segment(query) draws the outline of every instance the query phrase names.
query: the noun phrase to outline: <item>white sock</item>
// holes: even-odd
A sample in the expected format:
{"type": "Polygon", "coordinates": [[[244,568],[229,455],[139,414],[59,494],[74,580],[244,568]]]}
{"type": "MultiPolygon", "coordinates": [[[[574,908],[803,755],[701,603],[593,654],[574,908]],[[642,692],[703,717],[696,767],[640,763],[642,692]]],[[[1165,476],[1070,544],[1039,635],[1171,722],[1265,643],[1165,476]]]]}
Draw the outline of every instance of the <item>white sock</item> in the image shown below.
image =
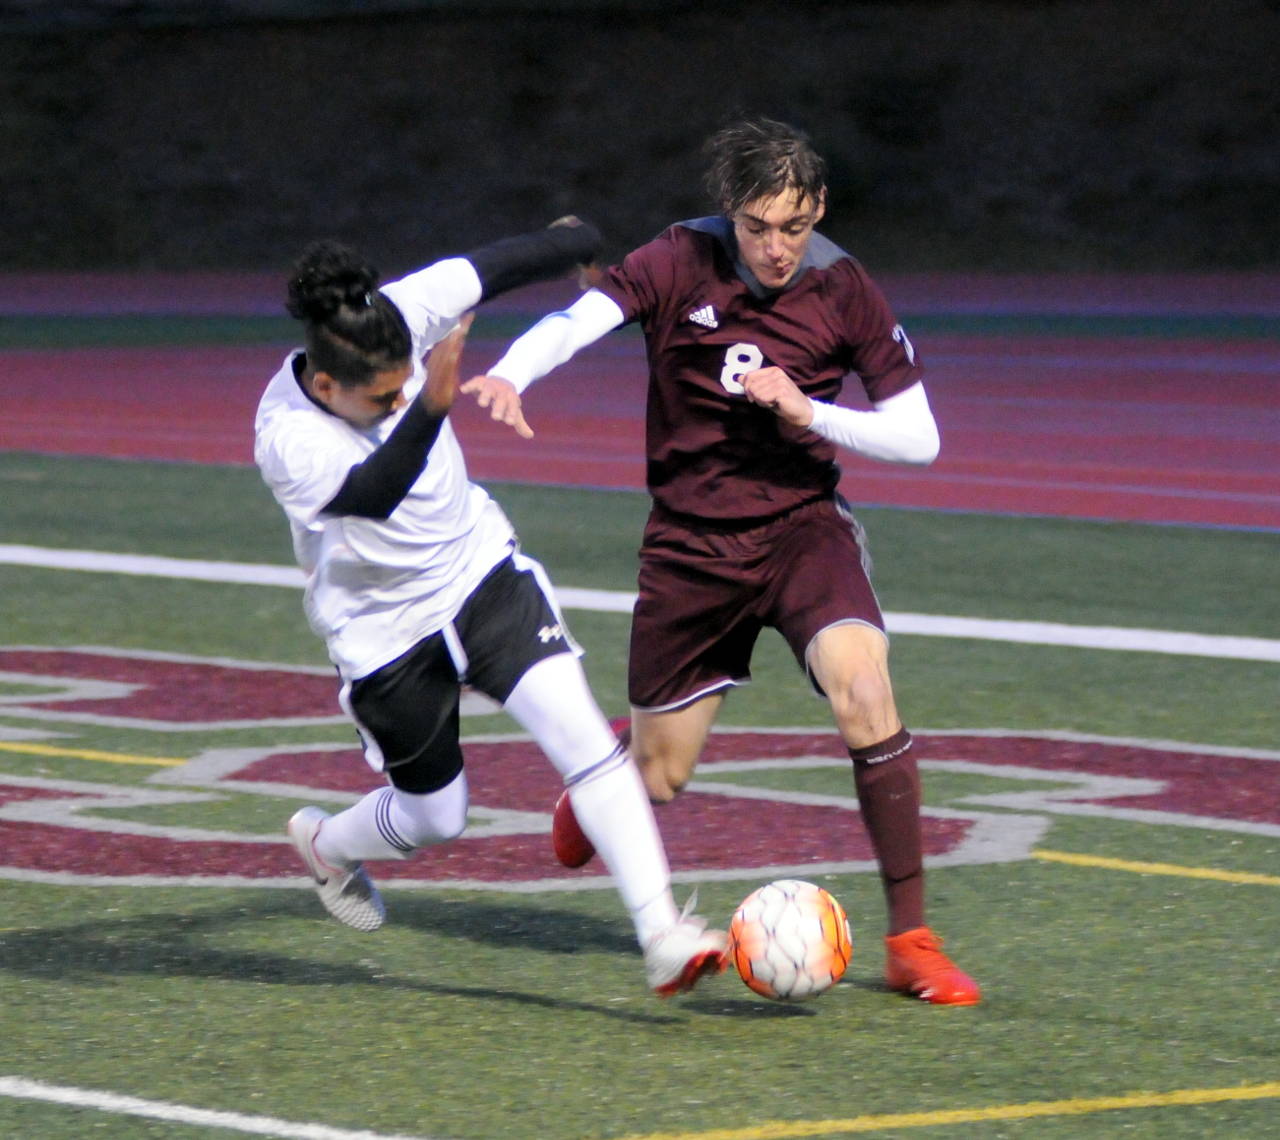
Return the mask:
{"type": "Polygon", "coordinates": [[[503,707],[531,734],[565,780],[578,822],[607,867],[631,916],[641,945],[677,920],[679,914],[670,890],[669,866],[644,785],[630,756],[623,750],[591,694],[579,662],[572,654],[562,654],[540,661],[526,672],[503,707]]]}
{"type": "Polygon", "coordinates": [[[614,877],[619,893],[633,920],[640,945],[644,947],[655,934],[677,922],[678,912],[670,887],[669,865],[642,779],[628,753],[620,752],[614,761],[569,784],[569,794],[577,821],[614,877]]]}
{"type": "Polygon", "coordinates": [[[414,794],[389,786],[371,792],[351,807],[325,820],[316,837],[315,850],[322,860],[336,867],[369,860],[406,859],[418,848],[447,841],[460,835],[465,828],[468,793],[466,777],[463,771],[445,788],[426,794],[414,794]]]}

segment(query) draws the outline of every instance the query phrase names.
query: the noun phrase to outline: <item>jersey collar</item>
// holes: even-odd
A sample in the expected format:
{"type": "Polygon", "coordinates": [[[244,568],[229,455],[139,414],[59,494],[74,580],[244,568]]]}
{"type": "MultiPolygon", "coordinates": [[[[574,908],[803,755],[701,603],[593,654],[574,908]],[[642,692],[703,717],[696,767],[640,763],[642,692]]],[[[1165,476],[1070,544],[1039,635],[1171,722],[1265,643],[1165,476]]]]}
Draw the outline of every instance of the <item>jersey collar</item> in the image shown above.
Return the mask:
{"type": "Polygon", "coordinates": [[[802,279],[809,269],[817,267],[818,263],[814,256],[812,239],[795,273],[782,287],[774,288],[764,286],[746,264],[741,260],[732,224],[726,216],[717,215],[676,223],[681,227],[708,234],[716,240],[730,259],[736,275],[757,299],[766,299],[778,295],[794,287],[802,279]]]}

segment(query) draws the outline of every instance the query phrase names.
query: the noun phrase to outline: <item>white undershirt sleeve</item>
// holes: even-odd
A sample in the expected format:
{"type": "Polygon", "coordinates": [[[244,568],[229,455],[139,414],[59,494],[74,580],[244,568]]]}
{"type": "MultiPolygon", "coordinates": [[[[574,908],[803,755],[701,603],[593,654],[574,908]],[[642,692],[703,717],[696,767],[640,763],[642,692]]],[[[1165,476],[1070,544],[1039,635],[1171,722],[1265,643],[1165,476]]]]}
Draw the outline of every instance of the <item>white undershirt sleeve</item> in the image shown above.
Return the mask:
{"type": "Polygon", "coordinates": [[[811,401],[814,414],[810,429],[840,446],[876,460],[925,466],[937,458],[940,448],[939,432],[922,383],[918,382],[902,392],[874,404],[871,411],[862,411],[815,400],[811,401]]]}
{"type": "Polygon", "coordinates": [[[530,384],[569,359],[578,351],[625,323],[625,314],[610,297],[592,288],[567,309],[549,314],[514,341],[505,354],[487,373],[509,380],[521,394],[530,384]]]}

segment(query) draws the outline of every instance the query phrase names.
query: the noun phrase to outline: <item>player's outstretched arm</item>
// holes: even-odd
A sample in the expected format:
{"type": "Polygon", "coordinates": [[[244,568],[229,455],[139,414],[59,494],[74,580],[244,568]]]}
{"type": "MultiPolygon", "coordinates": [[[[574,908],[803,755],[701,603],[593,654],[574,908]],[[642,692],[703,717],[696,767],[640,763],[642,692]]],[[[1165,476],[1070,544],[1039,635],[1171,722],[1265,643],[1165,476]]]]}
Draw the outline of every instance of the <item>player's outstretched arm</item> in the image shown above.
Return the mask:
{"type": "Polygon", "coordinates": [[[471,378],[458,389],[464,394],[474,395],[480,409],[489,409],[492,420],[512,427],[519,436],[525,439],[532,439],[535,434],[524,418],[521,398],[514,385],[503,377],[492,375],[482,375],[471,378]]]}
{"type": "Polygon", "coordinates": [[[480,407],[489,409],[491,418],[513,427],[525,439],[534,435],[524,418],[521,406],[521,394],[530,384],[573,356],[576,352],[625,323],[626,317],[615,301],[593,287],[568,309],[549,314],[515,340],[502,358],[485,374],[471,378],[459,389],[465,394],[474,394],[480,407]]]}
{"type": "Polygon", "coordinates": [[[569,214],[553,222],[544,229],[501,239],[471,251],[465,255],[479,277],[482,291],[481,300],[486,300],[517,287],[537,281],[551,279],[571,272],[586,273],[599,257],[604,241],[597,227],[569,214]]]}

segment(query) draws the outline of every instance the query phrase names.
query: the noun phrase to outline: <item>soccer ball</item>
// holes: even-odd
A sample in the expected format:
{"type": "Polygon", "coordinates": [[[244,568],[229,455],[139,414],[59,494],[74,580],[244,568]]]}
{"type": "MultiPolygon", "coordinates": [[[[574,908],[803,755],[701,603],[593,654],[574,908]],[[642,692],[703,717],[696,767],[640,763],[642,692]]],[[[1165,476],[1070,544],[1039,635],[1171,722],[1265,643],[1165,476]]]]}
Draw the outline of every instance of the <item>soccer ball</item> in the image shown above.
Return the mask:
{"type": "Polygon", "coordinates": [[[768,883],[749,894],[734,914],[729,925],[729,954],[741,978],[750,989],[764,997],[784,1001],[799,1001],[816,997],[834,985],[845,972],[853,950],[847,917],[840,903],[823,888],[803,880],[785,879],[768,883]]]}

